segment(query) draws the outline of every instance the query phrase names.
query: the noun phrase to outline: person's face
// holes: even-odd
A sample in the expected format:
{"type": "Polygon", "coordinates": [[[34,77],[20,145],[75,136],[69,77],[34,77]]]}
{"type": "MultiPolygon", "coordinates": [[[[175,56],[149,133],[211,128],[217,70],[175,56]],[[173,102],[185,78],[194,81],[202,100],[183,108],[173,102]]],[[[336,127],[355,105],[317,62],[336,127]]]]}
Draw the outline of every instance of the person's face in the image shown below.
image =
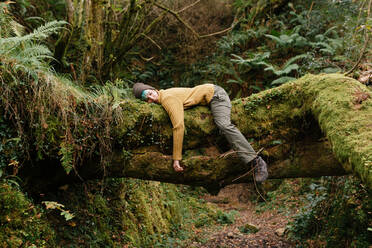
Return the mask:
{"type": "Polygon", "coordinates": [[[145,100],[149,103],[158,103],[159,97],[158,92],[154,90],[149,90],[149,92],[147,94],[147,100],[145,100]]]}

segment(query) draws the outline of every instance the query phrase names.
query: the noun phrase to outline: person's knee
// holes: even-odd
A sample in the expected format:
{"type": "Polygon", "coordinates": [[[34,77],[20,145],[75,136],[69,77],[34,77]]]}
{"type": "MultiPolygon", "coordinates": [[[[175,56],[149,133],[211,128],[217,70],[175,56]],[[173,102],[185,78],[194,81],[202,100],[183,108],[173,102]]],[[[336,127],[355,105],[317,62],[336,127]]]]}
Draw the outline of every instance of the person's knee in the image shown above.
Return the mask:
{"type": "Polygon", "coordinates": [[[220,129],[219,130],[223,131],[222,132],[230,129],[234,127],[234,126],[230,121],[222,120],[217,120],[219,121],[215,121],[216,126],[220,129]]]}

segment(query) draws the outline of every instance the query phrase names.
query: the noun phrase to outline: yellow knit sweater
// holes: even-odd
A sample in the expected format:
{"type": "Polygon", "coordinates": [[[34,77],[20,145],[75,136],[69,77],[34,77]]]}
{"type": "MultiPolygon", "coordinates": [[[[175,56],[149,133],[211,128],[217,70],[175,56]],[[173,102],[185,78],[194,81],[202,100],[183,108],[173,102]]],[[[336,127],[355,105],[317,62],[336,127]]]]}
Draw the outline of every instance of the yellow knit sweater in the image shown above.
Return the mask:
{"type": "Polygon", "coordinates": [[[190,88],[172,88],[164,90],[159,90],[159,102],[167,112],[169,116],[173,126],[173,160],[182,160],[182,149],[184,133],[184,109],[188,108],[195,105],[205,105],[209,104],[214,94],[214,84],[205,84],[190,88]]]}

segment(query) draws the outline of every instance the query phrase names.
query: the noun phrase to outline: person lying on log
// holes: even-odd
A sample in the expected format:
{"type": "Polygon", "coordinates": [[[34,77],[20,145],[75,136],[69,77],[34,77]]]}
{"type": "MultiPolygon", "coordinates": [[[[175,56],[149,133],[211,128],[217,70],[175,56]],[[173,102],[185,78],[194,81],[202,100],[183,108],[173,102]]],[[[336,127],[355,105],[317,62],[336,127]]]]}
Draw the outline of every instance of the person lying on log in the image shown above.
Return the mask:
{"type": "Polygon", "coordinates": [[[255,168],[255,181],[262,182],[267,179],[268,175],[266,162],[257,154],[247,140],[231,121],[231,103],[228,95],[224,89],[217,85],[209,84],[205,84],[190,88],[171,88],[164,90],[157,90],[152,86],[141,83],[136,83],[132,86],[135,97],[143,100],[149,103],[153,103],[160,104],[165,109],[169,116],[173,127],[173,167],[176,172],[183,172],[183,167],[179,164],[182,157],[182,151],[184,132],[184,109],[197,105],[209,105],[213,116],[214,121],[220,131],[226,138],[243,163],[247,164],[255,168]]]}

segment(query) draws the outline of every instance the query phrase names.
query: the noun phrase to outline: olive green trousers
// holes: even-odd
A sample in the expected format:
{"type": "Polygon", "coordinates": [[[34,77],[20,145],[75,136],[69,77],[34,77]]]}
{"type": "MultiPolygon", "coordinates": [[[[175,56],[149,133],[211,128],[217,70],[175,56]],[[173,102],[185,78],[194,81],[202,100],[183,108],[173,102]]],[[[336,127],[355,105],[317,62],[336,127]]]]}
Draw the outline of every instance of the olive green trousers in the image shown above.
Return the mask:
{"type": "Polygon", "coordinates": [[[231,123],[231,103],[228,95],[222,87],[215,85],[214,91],[214,95],[210,103],[211,110],[213,115],[214,121],[221,133],[223,134],[230,144],[235,152],[237,152],[238,157],[246,164],[253,160],[257,155],[255,151],[241,132],[237,129],[235,125],[231,123]]]}

